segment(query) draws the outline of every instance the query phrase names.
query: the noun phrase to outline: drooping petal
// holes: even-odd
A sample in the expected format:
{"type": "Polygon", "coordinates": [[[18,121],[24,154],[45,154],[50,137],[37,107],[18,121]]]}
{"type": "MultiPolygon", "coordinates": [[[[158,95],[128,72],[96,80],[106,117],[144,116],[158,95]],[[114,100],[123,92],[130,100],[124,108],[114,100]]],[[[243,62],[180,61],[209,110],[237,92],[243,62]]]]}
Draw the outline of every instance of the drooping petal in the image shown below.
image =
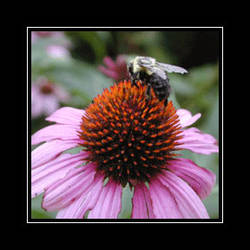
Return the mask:
{"type": "Polygon", "coordinates": [[[149,185],[149,189],[150,195],[152,202],[153,211],[155,218],[183,218],[175,199],[175,195],[171,192],[171,190],[164,185],[156,178],[155,179],[151,181],[149,185]]]}
{"type": "Polygon", "coordinates": [[[132,215],[131,217],[135,219],[136,218],[140,219],[143,218],[154,218],[152,203],[150,199],[150,194],[145,184],[137,184],[134,188],[134,193],[132,201],[132,215]]]}
{"type": "Polygon", "coordinates": [[[185,109],[178,109],[176,112],[179,117],[180,123],[182,127],[186,127],[196,122],[201,116],[201,114],[199,113],[195,114],[197,115],[192,116],[191,112],[185,109]]]}
{"type": "Polygon", "coordinates": [[[54,160],[51,161],[46,164],[43,165],[32,170],[32,198],[42,193],[47,187],[60,179],[65,176],[68,171],[81,164],[84,161],[82,159],[86,156],[86,152],[81,153],[73,155],[71,154],[63,154],[58,157],[54,160]]]}
{"type": "Polygon", "coordinates": [[[174,174],[169,171],[165,171],[164,173],[158,176],[158,178],[165,187],[170,190],[175,200],[176,205],[181,214],[181,218],[209,218],[209,216],[204,205],[199,197],[189,185],[180,178],[174,174]]]}
{"type": "Polygon", "coordinates": [[[88,217],[89,218],[117,218],[119,213],[121,209],[122,189],[121,185],[112,181],[113,180],[109,180],[109,181],[102,189],[102,191],[94,208],[89,212],[88,217]]]}
{"type": "Polygon", "coordinates": [[[67,141],[67,142],[59,140],[52,140],[54,141],[47,142],[39,146],[35,149],[32,152],[31,158],[32,162],[32,169],[36,168],[42,165],[42,164],[46,164],[49,161],[54,159],[59,156],[62,152],[71,148],[78,146],[77,141],[67,141]]]}
{"type": "Polygon", "coordinates": [[[181,149],[186,149],[196,153],[209,155],[209,154],[218,152],[218,148],[217,141],[213,136],[202,132],[198,129],[193,127],[183,130],[182,134],[183,138],[178,140],[178,142],[182,144],[175,147],[181,149]]]}
{"type": "Polygon", "coordinates": [[[32,145],[40,143],[44,141],[48,141],[57,139],[64,140],[75,140],[79,139],[77,132],[79,130],[79,126],[57,124],[54,125],[51,125],[41,129],[34,134],[32,136],[32,145]]]}
{"type": "Polygon", "coordinates": [[[94,164],[90,164],[70,170],[65,177],[59,180],[48,187],[45,191],[43,199],[42,206],[45,210],[50,211],[55,211],[68,206],[69,205],[81,196],[84,192],[88,192],[91,186],[91,184],[94,178],[95,172],[93,165],[94,164]]]}
{"type": "Polygon", "coordinates": [[[170,170],[175,174],[187,182],[199,196],[202,199],[206,198],[211,192],[212,189],[215,183],[216,177],[216,175],[211,171],[202,167],[200,167],[194,163],[194,162],[189,159],[185,159],[181,158],[175,160],[169,161],[167,168],[170,170]]]}
{"type": "Polygon", "coordinates": [[[60,210],[57,215],[57,218],[73,218],[80,219],[84,216],[86,212],[94,207],[99,197],[103,187],[103,177],[100,175],[96,175],[92,183],[88,193],[84,192],[82,194],[78,199],[68,206],[60,210]]]}
{"type": "Polygon", "coordinates": [[[45,119],[48,121],[55,122],[60,124],[64,124],[71,125],[79,126],[81,122],[81,118],[85,113],[85,111],[80,109],[68,107],[62,107],[45,119]]]}

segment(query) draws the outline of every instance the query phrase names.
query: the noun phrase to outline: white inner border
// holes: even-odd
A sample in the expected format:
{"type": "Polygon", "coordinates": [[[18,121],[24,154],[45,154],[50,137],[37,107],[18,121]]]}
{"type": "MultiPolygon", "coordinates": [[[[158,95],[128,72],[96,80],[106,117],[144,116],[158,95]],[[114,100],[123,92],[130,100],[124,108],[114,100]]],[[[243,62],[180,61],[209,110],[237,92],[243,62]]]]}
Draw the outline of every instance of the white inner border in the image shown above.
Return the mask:
{"type": "MultiPolygon", "coordinates": [[[[28,133],[29,129],[29,116],[28,112],[29,112],[28,106],[29,102],[29,95],[28,91],[29,77],[28,67],[29,63],[29,41],[29,29],[39,28],[43,29],[50,28],[59,29],[63,31],[68,28],[73,29],[95,29],[97,28],[101,30],[104,29],[121,29],[118,31],[122,31],[122,29],[139,29],[143,30],[152,29],[183,29],[187,28],[198,29],[207,29],[211,28],[216,29],[221,29],[222,33],[222,37],[221,42],[222,42],[221,59],[221,81],[222,86],[221,91],[221,97],[223,101],[223,93],[224,74],[223,69],[224,71],[223,59],[224,53],[224,49],[223,45],[224,41],[224,33],[223,26],[219,26],[193,27],[194,26],[186,27],[143,27],[138,26],[136,27],[103,27],[99,26],[93,27],[66,27],[68,26],[62,27],[49,27],[45,26],[43,27],[26,27],[26,36],[27,40],[26,41],[27,53],[26,58],[27,56],[27,81],[26,85],[27,95],[27,151],[27,159],[29,159],[29,150],[28,146],[29,144],[29,137],[28,133]]],[[[26,175],[27,183],[26,187],[27,197],[26,223],[30,224],[57,223],[71,224],[80,223],[98,223],[96,224],[103,223],[159,223],[184,224],[189,223],[196,224],[205,223],[220,224],[224,222],[223,219],[224,212],[223,201],[223,168],[224,164],[223,157],[223,144],[222,142],[219,150],[221,153],[222,170],[221,173],[221,187],[219,187],[222,195],[221,209],[222,221],[212,221],[208,220],[200,221],[179,221],[181,222],[176,221],[170,222],[172,221],[152,221],[154,220],[146,221],[147,220],[141,221],[133,221],[131,218],[131,221],[120,221],[119,219],[112,221],[97,221],[66,221],[43,221],[45,222],[40,221],[34,222],[36,221],[29,221],[28,215],[29,199],[28,195],[29,187],[28,189],[29,182],[28,178],[29,174],[28,175],[29,167],[27,163],[27,171],[26,175]]],[[[223,102],[221,104],[221,117],[223,118],[223,102]]],[[[221,139],[223,143],[223,128],[221,131],[221,139]]],[[[223,119],[221,120],[222,129],[223,127],[223,119]]]]}

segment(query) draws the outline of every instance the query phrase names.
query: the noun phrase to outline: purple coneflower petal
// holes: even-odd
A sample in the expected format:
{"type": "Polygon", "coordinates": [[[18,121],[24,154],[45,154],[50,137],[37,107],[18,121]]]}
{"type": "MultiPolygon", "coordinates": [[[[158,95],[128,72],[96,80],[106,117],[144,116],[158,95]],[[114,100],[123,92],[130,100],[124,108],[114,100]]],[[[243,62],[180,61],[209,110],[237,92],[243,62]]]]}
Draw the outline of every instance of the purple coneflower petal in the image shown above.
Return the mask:
{"type": "Polygon", "coordinates": [[[155,216],[155,218],[183,218],[183,217],[180,211],[177,203],[175,199],[175,195],[173,194],[169,188],[164,185],[156,178],[154,180],[150,182],[149,186],[149,190],[152,202],[153,212],[155,216]]]}
{"type": "Polygon", "coordinates": [[[119,78],[119,74],[116,72],[112,70],[106,68],[102,66],[99,66],[98,69],[104,74],[113,79],[117,79],[119,78]]]}
{"type": "MultiPolygon", "coordinates": [[[[181,214],[182,215],[178,218],[209,218],[209,216],[204,205],[199,197],[189,185],[180,178],[174,174],[168,171],[165,171],[164,173],[158,176],[158,178],[165,187],[167,189],[171,192],[175,201],[176,206],[180,212],[181,214]]],[[[154,207],[154,203],[153,201],[153,205],[154,207]]],[[[175,209],[174,206],[173,209],[175,209]]],[[[155,214],[155,209],[154,212],[155,214]]]]}
{"type": "Polygon", "coordinates": [[[137,218],[141,219],[142,218],[154,218],[152,203],[150,199],[150,194],[145,184],[137,184],[134,189],[134,193],[132,201],[132,214],[131,218],[137,218]]]}
{"type": "Polygon", "coordinates": [[[36,168],[32,171],[32,198],[42,193],[44,190],[46,188],[66,175],[67,172],[77,166],[81,164],[81,159],[86,156],[87,153],[83,152],[83,153],[75,155],[69,154],[63,154],[48,163],[36,168]]]}
{"type": "Polygon", "coordinates": [[[70,141],[52,140],[54,141],[47,142],[41,145],[32,151],[32,169],[34,169],[42,165],[42,164],[46,164],[47,162],[56,158],[57,157],[64,151],[75,147],[78,146],[77,141],[70,141]]]}
{"type": "Polygon", "coordinates": [[[184,137],[178,141],[182,144],[175,147],[177,148],[184,149],[186,149],[196,153],[209,155],[209,154],[218,152],[218,148],[217,141],[213,136],[202,132],[198,129],[193,127],[191,128],[185,129],[181,135],[184,137]]]}
{"type": "Polygon", "coordinates": [[[84,192],[87,193],[91,187],[94,178],[95,172],[94,167],[93,169],[93,164],[90,164],[70,170],[65,177],[59,180],[48,187],[45,191],[43,199],[42,206],[45,210],[50,211],[55,211],[63,208],[69,205],[81,196],[84,192]]]}
{"type": "Polygon", "coordinates": [[[206,198],[211,192],[212,189],[215,183],[216,177],[216,175],[211,171],[202,167],[200,167],[194,163],[194,162],[189,159],[186,159],[181,158],[174,160],[170,161],[168,165],[168,169],[188,183],[199,196],[202,199],[206,198]]]}
{"type": "Polygon", "coordinates": [[[109,180],[109,181],[102,189],[102,191],[94,208],[89,212],[88,217],[89,218],[117,218],[121,208],[122,188],[120,184],[118,184],[111,180],[109,180]]]}
{"type": "Polygon", "coordinates": [[[68,107],[64,107],[62,108],[61,108],[56,111],[48,117],[45,119],[48,121],[55,122],[60,124],[73,125],[80,125],[82,116],[86,113],[85,112],[84,110],[68,107]]]}
{"type": "Polygon", "coordinates": [[[96,174],[96,175],[91,186],[90,190],[86,195],[86,192],[82,193],[82,194],[78,199],[68,206],[60,210],[57,215],[57,218],[75,218],[82,219],[86,212],[94,207],[101,192],[103,187],[103,176],[96,174]]]}
{"type": "Polygon", "coordinates": [[[79,130],[79,126],[57,124],[56,124],[55,125],[51,125],[44,128],[32,135],[32,145],[40,143],[44,141],[50,141],[55,139],[66,140],[78,140],[79,138],[77,131],[79,130]]]}
{"type": "Polygon", "coordinates": [[[201,116],[201,114],[199,113],[195,114],[197,115],[192,116],[191,112],[185,109],[178,109],[176,112],[179,117],[180,123],[182,127],[186,127],[196,122],[201,116]]]}
{"type": "Polygon", "coordinates": [[[111,57],[107,56],[103,59],[104,65],[105,63],[107,67],[113,70],[117,68],[115,67],[117,67],[115,62],[113,61],[111,57]]]}

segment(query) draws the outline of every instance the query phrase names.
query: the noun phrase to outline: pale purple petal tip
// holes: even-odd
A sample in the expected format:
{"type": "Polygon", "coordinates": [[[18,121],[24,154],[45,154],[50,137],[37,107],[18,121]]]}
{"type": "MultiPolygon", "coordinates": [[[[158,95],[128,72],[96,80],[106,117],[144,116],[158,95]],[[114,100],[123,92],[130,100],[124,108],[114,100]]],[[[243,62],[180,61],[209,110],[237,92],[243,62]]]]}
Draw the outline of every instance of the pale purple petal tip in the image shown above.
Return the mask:
{"type": "Polygon", "coordinates": [[[56,111],[48,117],[45,119],[48,121],[55,122],[61,124],[71,125],[78,126],[80,125],[82,116],[84,116],[85,112],[84,110],[68,107],[65,107],[61,108],[56,111]]]}
{"type": "Polygon", "coordinates": [[[197,121],[201,116],[201,114],[199,113],[195,114],[197,115],[192,116],[191,112],[185,109],[178,109],[176,112],[179,117],[180,123],[182,127],[186,127],[191,125],[197,121]]]}
{"type": "Polygon", "coordinates": [[[32,152],[31,158],[32,162],[32,169],[36,168],[42,165],[42,164],[46,164],[47,162],[52,160],[59,156],[63,151],[64,151],[75,147],[79,145],[74,141],[66,141],[68,142],[57,140],[52,140],[54,141],[47,142],[39,146],[35,149],[32,152]]]}
{"type": "Polygon", "coordinates": [[[32,136],[32,145],[37,144],[42,142],[47,141],[58,139],[63,140],[75,140],[79,139],[77,132],[80,129],[79,126],[57,124],[54,125],[51,125],[41,129],[34,134],[32,136]]]}
{"type": "Polygon", "coordinates": [[[198,129],[194,127],[183,130],[182,134],[183,138],[178,140],[178,142],[182,144],[175,147],[181,149],[186,149],[196,153],[209,155],[209,154],[213,153],[217,153],[219,150],[217,143],[217,140],[211,135],[202,132],[198,129]]]}

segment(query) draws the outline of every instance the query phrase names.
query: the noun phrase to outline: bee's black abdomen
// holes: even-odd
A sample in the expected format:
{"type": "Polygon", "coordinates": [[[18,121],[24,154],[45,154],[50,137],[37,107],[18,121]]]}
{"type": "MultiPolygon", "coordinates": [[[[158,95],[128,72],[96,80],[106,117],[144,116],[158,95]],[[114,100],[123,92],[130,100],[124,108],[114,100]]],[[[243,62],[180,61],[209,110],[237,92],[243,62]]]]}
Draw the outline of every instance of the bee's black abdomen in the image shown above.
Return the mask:
{"type": "Polygon", "coordinates": [[[169,80],[168,77],[165,79],[164,79],[159,76],[155,74],[152,74],[151,77],[150,81],[151,85],[154,90],[155,93],[157,97],[160,101],[165,99],[166,100],[167,100],[170,94],[171,88],[169,84],[169,80]]]}

